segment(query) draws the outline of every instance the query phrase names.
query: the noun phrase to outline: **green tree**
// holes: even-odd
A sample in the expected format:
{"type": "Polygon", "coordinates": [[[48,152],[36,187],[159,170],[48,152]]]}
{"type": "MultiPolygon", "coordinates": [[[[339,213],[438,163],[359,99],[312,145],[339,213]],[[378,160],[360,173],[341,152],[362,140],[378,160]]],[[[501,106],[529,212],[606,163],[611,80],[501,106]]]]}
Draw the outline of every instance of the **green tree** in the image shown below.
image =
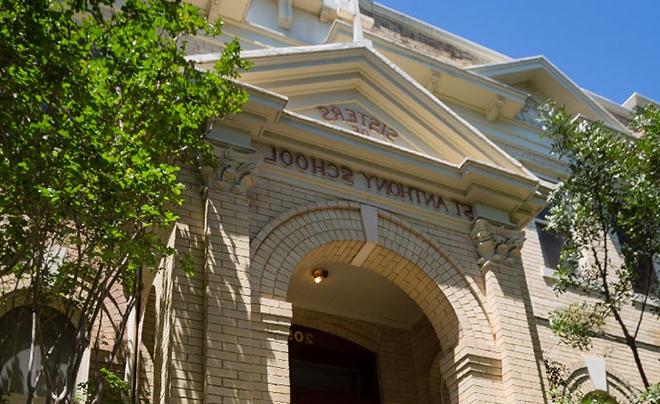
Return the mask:
{"type": "Polygon", "coordinates": [[[593,123],[575,118],[563,108],[552,104],[545,107],[545,123],[547,134],[553,141],[553,152],[566,159],[569,165],[569,175],[551,195],[550,228],[564,237],[564,244],[554,286],[556,293],[562,294],[571,289],[577,289],[587,296],[583,301],[569,305],[566,309],[553,312],[550,317],[551,327],[563,342],[580,349],[589,349],[592,336],[602,333],[602,327],[608,319],[613,319],[621,332],[619,336],[630,349],[645,388],[649,388],[650,384],[639,355],[637,338],[646,312],[659,313],[648,305],[649,299],[659,299],[659,291],[654,273],[653,258],[660,250],[660,111],[654,106],[646,107],[637,113],[631,125],[637,132],[635,136],[614,132],[599,122],[593,123]],[[624,318],[622,312],[626,305],[638,306],[636,318],[624,318]],[[614,237],[623,261],[618,265],[611,241],[614,237]]]}
{"type": "MultiPolygon", "coordinates": [[[[141,269],[157,270],[163,257],[175,254],[158,235],[158,229],[168,229],[177,219],[175,208],[183,203],[183,187],[176,178],[180,166],[216,164],[210,145],[203,140],[215,120],[240,111],[248,96],[233,80],[245,66],[237,40],[227,43],[213,71],[201,72],[185,56],[186,38],[196,33],[218,35],[221,24],[210,25],[195,8],[178,0],[127,0],[116,8],[113,0],[0,0],[0,266],[1,294],[23,291],[21,303],[31,312],[30,361],[28,371],[28,402],[32,402],[39,382],[44,384],[52,402],[71,402],[83,353],[93,339],[92,328],[109,304],[116,305],[121,314],[109,363],[117,356],[130,311],[138,296],[141,269]],[[41,341],[44,307],[59,306],[75,328],[74,341],[41,341]],[[63,344],[75,345],[64,376],[57,377],[56,360],[63,344]],[[125,290],[126,307],[113,300],[112,290],[125,290]]],[[[100,376],[94,389],[100,398],[100,376]]]]}

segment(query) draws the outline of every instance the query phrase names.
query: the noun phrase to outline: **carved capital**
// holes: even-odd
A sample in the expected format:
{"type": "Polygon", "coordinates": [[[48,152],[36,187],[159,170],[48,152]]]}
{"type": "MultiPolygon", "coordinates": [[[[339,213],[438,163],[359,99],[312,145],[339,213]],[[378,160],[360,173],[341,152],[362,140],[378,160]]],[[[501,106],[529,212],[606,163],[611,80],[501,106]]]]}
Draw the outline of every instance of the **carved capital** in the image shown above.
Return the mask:
{"type": "Polygon", "coordinates": [[[475,221],[471,235],[480,256],[478,263],[482,269],[487,263],[492,263],[510,265],[519,261],[524,240],[524,236],[522,232],[505,228],[504,226],[497,226],[484,219],[480,218],[475,221]]]}
{"type": "Polygon", "coordinates": [[[255,177],[257,173],[259,165],[263,159],[261,155],[254,153],[242,153],[232,149],[226,148],[216,148],[216,152],[219,162],[218,168],[214,168],[206,166],[200,168],[201,177],[206,189],[217,186],[220,190],[246,196],[249,189],[253,187],[255,183],[255,177]]]}
{"type": "Polygon", "coordinates": [[[517,114],[516,119],[527,123],[538,128],[543,129],[543,125],[540,119],[541,117],[539,110],[541,103],[535,99],[531,97],[526,99],[525,104],[521,111],[517,114]]]}

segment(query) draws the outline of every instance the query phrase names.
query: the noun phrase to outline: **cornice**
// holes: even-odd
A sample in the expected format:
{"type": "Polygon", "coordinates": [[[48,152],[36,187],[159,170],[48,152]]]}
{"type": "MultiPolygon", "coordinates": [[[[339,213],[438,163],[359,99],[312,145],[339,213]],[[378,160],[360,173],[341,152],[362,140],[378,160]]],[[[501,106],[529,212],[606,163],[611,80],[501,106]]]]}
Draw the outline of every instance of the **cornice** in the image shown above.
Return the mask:
{"type": "Polygon", "coordinates": [[[471,66],[465,69],[479,74],[491,77],[501,77],[509,74],[526,72],[540,69],[557,82],[567,91],[581,102],[587,105],[596,115],[600,115],[606,118],[607,124],[613,129],[627,134],[630,130],[622,124],[608,111],[588,94],[584,91],[555,65],[542,55],[523,58],[508,62],[487,64],[475,66],[471,66]]]}
{"type": "Polygon", "coordinates": [[[636,92],[633,92],[626,100],[622,105],[622,107],[626,108],[631,111],[636,107],[642,105],[651,104],[655,104],[656,106],[660,106],[659,102],[636,92]]]}
{"type": "Polygon", "coordinates": [[[246,52],[245,56],[256,62],[252,72],[248,74],[248,80],[258,83],[267,79],[277,83],[278,77],[290,80],[291,75],[297,76],[292,80],[300,80],[301,73],[294,72],[297,67],[305,66],[305,73],[311,77],[319,77],[332,71],[342,71],[345,76],[348,71],[358,71],[368,77],[373,76],[378,78],[375,82],[374,86],[382,89],[385,84],[399,86],[391,91],[425,107],[418,112],[426,114],[425,122],[440,126],[439,131],[457,131],[468,139],[475,137],[487,148],[493,157],[506,167],[522,169],[520,165],[468,122],[440,101],[429,91],[374,49],[367,45],[359,43],[347,43],[279,49],[272,49],[246,52]]]}
{"type": "Polygon", "coordinates": [[[360,5],[375,14],[379,14],[391,18],[417,30],[418,31],[437,39],[445,41],[453,45],[473,53],[487,60],[502,62],[511,60],[510,57],[491,49],[446,31],[420,20],[402,13],[376,2],[366,2],[362,1],[360,5]]]}
{"type": "MultiPolygon", "coordinates": [[[[513,224],[522,223],[532,219],[543,203],[539,191],[539,180],[519,175],[481,162],[465,159],[460,166],[453,165],[447,162],[337,127],[319,122],[311,118],[284,109],[277,121],[267,125],[254,140],[259,142],[308,151],[322,157],[332,157],[339,163],[345,163],[364,170],[376,170],[387,171],[391,179],[407,182],[470,204],[487,202],[511,215],[513,224]]],[[[232,126],[240,126],[240,115],[226,123],[232,126]]]]}
{"type": "MultiPolygon", "coordinates": [[[[460,161],[450,162],[334,126],[288,110],[286,97],[265,89],[259,84],[242,84],[251,95],[243,113],[222,122],[225,126],[250,134],[253,141],[328,154],[341,161],[348,161],[367,170],[379,167],[397,180],[401,179],[413,185],[422,184],[427,189],[470,204],[486,204],[502,211],[516,225],[530,220],[542,204],[538,178],[489,139],[376,51],[366,45],[353,43],[286,49],[276,49],[249,52],[255,62],[256,69],[272,63],[281,65],[280,74],[296,75],[288,66],[302,66],[310,62],[318,64],[310,77],[317,78],[329,66],[322,63],[333,63],[335,67],[343,63],[368,75],[378,74],[381,88],[386,84],[400,86],[396,92],[410,104],[418,103],[428,109],[429,116],[419,115],[421,119],[436,121],[446,119],[447,139],[462,139],[466,147],[477,147],[482,155],[498,156],[491,162],[462,157],[460,161]]],[[[213,58],[208,56],[197,57],[203,66],[209,66],[213,58]]]]}
{"type": "MultiPolygon", "coordinates": [[[[514,87],[490,78],[456,66],[441,59],[398,44],[390,39],[369,31],[364,32],[365,37],[376,45],[383,46],[391,51],[426,65],[429,69],[429,73],[436,72],[445,73],[487,89],[495,94],[502,95],[522,104],[529,95],[528,93],[514,87]]],[[[333,39],[340,33],[349,37],[352,35],[352,27],[348,24],[342,21],[336,21],[331,28],[326,39],[326,43],[333,43],[333,39]]]]}

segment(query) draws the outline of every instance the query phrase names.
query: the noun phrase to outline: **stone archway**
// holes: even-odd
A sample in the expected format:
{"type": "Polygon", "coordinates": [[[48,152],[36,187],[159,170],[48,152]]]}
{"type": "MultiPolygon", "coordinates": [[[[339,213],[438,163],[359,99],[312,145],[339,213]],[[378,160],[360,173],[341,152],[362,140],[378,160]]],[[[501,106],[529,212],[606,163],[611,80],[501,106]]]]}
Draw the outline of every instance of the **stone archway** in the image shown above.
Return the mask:
{"type": "MultiPolygon", "coordinates": [[[[319,203],[287,213],[264,228],[253,241],[251,251],[250,284],[252,289],[253,313],[268,319],[268,324],[285,324],[291,320],[291,304],[287,302],[287,290],[293,271],[328,261],[356,265],[379,274],[402,289],[420,308],[432,325],[440,343],[443,378],[454,402],[483,402],[484,386],[492,392],[502,389],[498,380],[479,378],[486,368],[490,368],[485,373],[497,373],[500,369],[498,352],[493,339],[493,331],[487,315],[475,292],[476,288],[446,256],[436,244],[402,220],[384,211],[350,202],[319,203]]],[[[282,349],[284,340],[274,332],[270,332],[271,349],[282,349]]],[[[264,325],[264,331],[274,330],[273,325],[264,325]]]]}
{"type": "MultiPolygon", "coordinates": [[[[580,395],[584,395],[590,392],[598,390],[592,381],[590,373],[583,360],[574,362],[566,367],[566,388],[580,395]]],[[[628,402],[632,402],[642,393],[637,389],[622,376],[610,369],[605,371],[603,375],[606,380],[606,392],[621,403],[628,402]]]]}

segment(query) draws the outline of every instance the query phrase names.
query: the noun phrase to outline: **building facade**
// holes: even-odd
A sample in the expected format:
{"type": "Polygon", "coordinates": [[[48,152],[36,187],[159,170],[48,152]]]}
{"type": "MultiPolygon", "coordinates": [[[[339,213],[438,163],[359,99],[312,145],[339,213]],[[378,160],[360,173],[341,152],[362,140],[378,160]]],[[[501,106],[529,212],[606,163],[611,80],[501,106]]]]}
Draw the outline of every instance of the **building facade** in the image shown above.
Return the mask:
{"type": "MultiPolygon", "coordinates": [[[[567,367],[571,387],[582,392],[604,391],[621,403],[630,402],[642,386],[629,349],[617,336],[616,324],[604,327],[611,338],[595,338],[593,349],[583,353],[561,344],[549,329],[548,313],[581,296],[570,292],[558,299],[552,291],[553,271],[560,245],[544,228],[542,213],[549,192],[566,174],[567,166],[553,158],[538,122],[537,107],[552,98],[574,112],[624,132],[633,107],[650,101],[636,94],[621,106],[579,87],[543,56],[516,60],[370,1],[342,0],[194,0],[204,14],[224,21],[223,36],[191,39],[190,55],[202,69],[211,68],[223,43],[236,35],[253,67],[239,78],[250,97],[243,112],[216,125],[209,138],[222,164],[218,169],[186,168],[180,176],[186,187],[186,202],[179,212],[181,219],[168,240],[179,252],[192,257],[194,276],[187,276],[172,260],[165,270],[145,280],[149,295],[142,305],[138,332],[128,331],[130,346],[140,346],[138,373],[141,398],[150,402],[181,403],[541,403],[549,400],[544,360],[558,361],[567,367]]],[[[640,355],[653,383],[660,380],[660,329],[657,319],[647,318],[640,331],[640,355]]],[[[636,308],[630,307],[625,314],[636,319],[636,308]]]]}
{"type": "MultiPolygon", "coordinates": [[[[237,35],[253,67],[240,78],[251,96],[244,112],[220,124],[209,137],[224,164],[217,170],[190,171],[185,177],[189,196],[173,241],[178,249],[188,250],[196,259],[197,276],[189,278],[173,268],[154,283],[158,329],[169,331],[153,341],[158,347],[170,347],[156,363],[164,377],[150,389],[154,401],[179,402],[539,403],[548,400],[544,359],[566,364],[573,387],[585,393],[604,390],[620,402],[629,402],[641,384],[629,350],[621,341],[597,339],[591,351],[583,353],[560,344],[549,328],[548,313],[576,295],[560,300],[552,292],[552,274],[558,249],[538,218],[550,190],[566,174],[566,167],[549,155],[549,142],[540,135],[537,107],[549,98],[565,104],[570,111],[622,131],[633,107],[645,100],[636,95],[621,107],[579,87],[543,56],[515,60],[372,2],[361,2],[359,18],[354,1],[242,0],[199,3],[212,19],[219,16],[226,22],[222,38],[198,38],[190,50],[202,69],[212,66],[220,42],[237,35]]],[[[647,320],[640,335],[643,361],[654,381],[660,380],[660,329],[656,320],[647,320]]]]}

